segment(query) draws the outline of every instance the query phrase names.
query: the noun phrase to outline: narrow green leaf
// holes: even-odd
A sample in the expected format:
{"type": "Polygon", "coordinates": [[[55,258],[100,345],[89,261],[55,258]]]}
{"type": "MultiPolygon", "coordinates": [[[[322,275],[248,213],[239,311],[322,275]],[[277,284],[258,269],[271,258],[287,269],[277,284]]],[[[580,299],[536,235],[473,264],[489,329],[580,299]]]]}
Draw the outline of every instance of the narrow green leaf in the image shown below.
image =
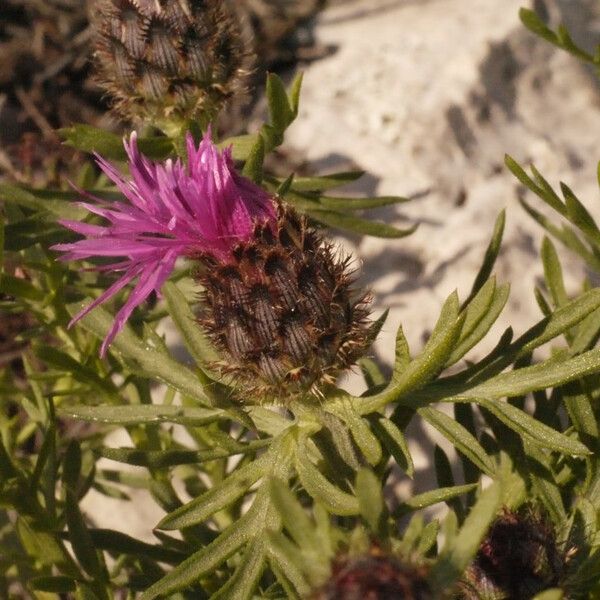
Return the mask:
{"type": "Polygon", "coordinates": [[[264,475],[272,460],[270,456],[264,455],[254,461],[236,470],[221,482],[216,485],[200,496],[193,499],[189,502],[166,515],[157,525],[158,529],[168,530],[181,529],[202,523],[216,512],[230,505],[247,493],[252,485],[264,475]]]}
{"type": "Polygon", "coordinates": [[[290,123],[294,120],[295,116],[294,112],[290,105],[285,87],[280,77],[274,73],[269,73],[267,77],[267,83],[266,92],[269,109],[269,113],[272,126],[279,132],[283,133],[290,123]]]}
{"type": "Polygon", "coordinates": [[[600,432],[598,426],[590,398],[584,393],[577,393],[578,386],[576,382],[573,386],[566,386],[563,392],[563,399],[566,410],[573,425],[580,434],[594,438],[598,438],[600,432]]]}
{"type": "Polygon", "coordinates": [[[544,320],[535,326],[513,343],[515,347],[521,346],[516,358],[528,355],[535,349],[565,332],[582,321],[588,315],[600,307],[600,289],[592,289],[555,311],[550,318],[544,320]]]}
{"type": "Polygon", "coordinates": [[[246,549],[242,558],[233,575],[216,593],[211,596],[211,600],[250,600],[254,597],[253,593],[257,585],[265,566],[266,552],[267,541],[263,537],[259,537],[250,545],[246,549]]]}
{"type": "Polygon", "coordinates": [[[67,448],[63,462],[63,471],[62,478],[65,485],[67,487],[74,493],[76,492],[81,469],[81,450],[79,445],[75,440],[71,440],[67,448]]]}
{"type": "Polygon", "coordinates": [[[340,515],[353,515],[358,514],[359,510],[358,502],[357,498],[343,491],[329,481],[311,462],[306,451],[298,450],[295,464],[299,479],[308,494],[325,506],[330,513],[340,515]]]}
{"type": "Polygon", "coordinates": [[[469,304],[489,278],[491,274],[500,250],[505,225],[506,213],[503,209],[498,216],[495,223],[491,239],[484,255],[484,259],[479,271],[475,279],[470,293],[464,304],[465,306],[469,304]]]}
{"type": "Polygon", "coordinates": [[[549,183],[536,168],[533,164],[530,167],[536,183],[538,187],[537,195],[549,205],[563,215],[566,215],[565,210],[565,206],[557,194],[549,183]]]}
{"type": "Polygon", "coordinates": [[[567,218],[582,232],[589,243],[597,248],[600,246],[600,230],[596,224],[592,216],[582,203],[578,199],[570,188],[565,184],[561,182],[561,188],[565,201],[567,212],[567,218]]]}
{"type": "Polygon", "coordinates": [[[257,133],[253,134],[246,134],[228,138],[216,144],[219,149],[231,148],[234,161],[246,161],[252,149],[253,149],[260,134],[257,133]]]}
{"type": "Polygon", "coordinates": [[[15,529],[20,541],[28,555],[34,558],[42,565],[54,568],[58,567],[64,575],[77,579],[81,577],[81,571],[74,562],[72,557],[61,542],[53,535],[44,531],[39,531],[30,520],[22,516],[18,516],[16,522],[15,529]]]}
{"type": "Polygon", "coordinates": [[[409,345],[404,333],[402,325],[400,325],[397,330],[395,348],[395,359],[393,372],[395,376],[400,376],[409,365],[411,360],[409,345]]]}
{"type": "Polygon", "coordinates": [[[518,369],[500,374],[482,383],[471,388],[465,393],[457,394],[462,398],[470,398],[481,397],[491,399],[522,396],[528,393],[561,385],[588,375],[594,374],[600,371],[600,349],[594,349],[572,358],[560,362],[550,359],[532,366],[518,369]]]}
{"type": "Polygon", "coordinates": [[[203,575],[212,571],[226,560],[243,545],[249,541],[256,530],[257,519],[261,514],[255,510],[251,510],[230,526],[210,544],[195,553],[178,565],[161,579],[142,593],[140,600],[152,600],[160,596],[166,596],[189,586],[200,579],[203,575]]]}
{"type": "Polygon", "coordinates": [[[370,470],[362,467],[357,473],[356,482],[356,492],[360,514],[368,525],[373,535],[377,536],[383,534],[383,527],[386,514],[386,509],[382,493],[382,486],[378,477],[370,470]]]}
{"type": "Polygon", "coordinates": [[[471,510],[459,532],[454,539],[447,540],[446,546],[433,566],[430,575],[430,581],[434,590],[439,594],[451,589],[475,555],[483,538],[487,531],[490,524],[499,510],[502,498],[501,487],[496,483],[485,490],[471,510]]]}
{"type": "Polygon", "coordinates": [[[271,479],[269,483],[271,500],[274,506],[278,511],[284,526],[298,546],[302,549],[314,553],[317,557],[320,549],[320,545],[313,532],[313,526],[309,518],[304,509],[290,490],[286,483],[278,479],[271,479]]]}
{"type": "Polygon", "coordinates": [[[459,423],[444,413],[432,408],[421,408],[418,411],[421,416],[441,433],[452,443],[455,448],[465,456],[485,474],[492,476],[494,472],[494,466],[492,461],[475,437],[465,428],[459,423]]]}
{"type": "Polygon", "coordinates": [[[573,338],[570,349],[570,355],[574,356],[592,348],[595,344],[600,336],[600,309],[592,312],[578,325],[577,332],[573,338]]]}
{"type": "Polygon", "coordinates": [[[58,409],[59,414],[63,417],[78,419],[90,422],[108,423],[126,426],[154,423],[169,422],[194,426],[198,426],[229,418],[226,412],[219,409],[210,409],[199,407],[187,407],[175,405],[102,405],[96,406],[77,405],[73,406],[63,406],[58,409]]]}
{"type": "Polygon", "coordinates": [[[523,24],[531,31],[537,35],[545,39],[554,45],[559,45],[559,41],[555,33],[546,26],[534,11],[526,8],[521,8],[519,11],[519,16],[523,24]]]}
{"type": "Polygon", "coordinates": [[[458,341],[464,321],[464,315],[458,315],[459,306],[457,293],[452,293],[442,308],[440,316],[432,334],[420,355],[415,358],[399,376],[394,375],[389,388],[380,393],[370,397],[357,399],[355,408],[362,414],[367,414],[378,410],[390,403],[398,401],[407,394],[422,387],[442,369],[458,341]]]}
{"type": "Polygon", "coordinates": [[[291,188],[294,181],[295,175],[296,174],[292,173],[284,180],[279,184],[276,190],[276,194],[281,198],[284,198],[291,188]]]}
{"type": "MultiPolygon", "coordinates": [[[[64,139],[66,144],[74,147],[85,152],[96,152],[108,160],[126,161],[127,157],[123,144],[123,139],[116,134],[84,124],[76,124],[76,125],[58,130],[59,135],[64,139]]],[[[137,140],[140,151],[147,156],[154,159],[164,159],[174,151],[172,140],[166,137],[154,137],[150,138],[141,138],[137,140]]]]}
{"type": "Polygon", "coordinates": [[[553,522],[561,525],[567,521],[567,516],[561,495],[560,489],[554,479],[552,472],[550,468],[548,459],[539,448],[529,443],[525,443],[524,446],[527,457],[527,469],[535,494],[542,502],[553,522]]]}
{"type": "Polygon", "coordinates": [[[368,388],[364,395],[369,395],[369,392],[374,388],[384,387],[386,383],[386,378],[379,366],[374,360],[368,357],[363,357],[357,361],[368,388]]]}
{"type": "Polygon", "coordinates": [[[364,175],[364,171],[347,171],[328,175],[307,177],[294,177],[293,188],[297,192],[312,191],[325,191],[336,188],[355,181],[359,179],[364,175]]]}
{"type": "Polygon", "coordinates": [[[519,164],[509,155],[505,155],[505,164],[520,182],[532,191],[552,208],[562,215],[566,215],[566,209],[563,203],[553,190],[546,180],[540,174],[532,164],[531,168],[535,178],[535,181],[530,178],[519,164]]]}
{"type": "Polygon", "coordinates": [[[184,295],[178,286],[172,282],[166,282],[163,286],[161,291],[167,302],[169,313],[182,337],[187,349],[198,364],[204,367],[208,366],[219,358],[218,354],[210,342],[208,338],[197,323],[197,319],[189,305],[184,295]]]}
{"type": "Polygon", "coordinates": [[[403,469],[407,476],[412,478],[414,473],[414,464],[405,438],[401,430],[390,420],[378,414],[369,415],[372,428],[381,442],[392,456],[398,465],[403,469]]]}
{"type": "Polygon", "coordinates": [[[103,582],[106,578],[106,573],[104,567],[95,547],[77,503],[77,498],[71,490],[67,489],[65,508],[65,513],[70,542],[75,556],[82,567],[90,577],[103,582]]]}
{"type": "Polygon", "coordinates": [[[478,484],[468,484],[449,487],[443,487],[416,495],[406,500],[394,511],[394,515],[398,517],[413,510],[419,510],[442,502],[446,502],[452,499],[470,492],[476,488],[478,484]]]}
{"type": "Polygon", "coordinates": [[[409,198],[394,196],[366,197],[364,198],[319,196],[318,203],[324,209],[334,211],[343,211],[366,210],[393,205],[400,203],[410,202],[409,198]]]}
{"type": "Polygon", "coordinates": [[[349,402],[341,402],[340,416],[345,422],[356,444],[370,465],[374,466],[378,464],[382,457],[382,451],[381,446],[376,436],[374,435],[366,421],[357,413],[349,402]]]}
{"type": "Polygon", "coordinates": [[[536,286],[534,289],[534,295],[539,308],[542,313],[545,317],[550,317],[552,313],[552,309],[549,304],[540,288],[536,286]]]}
{"type": "Polygon", "coordinates": [[[580,238],[574,229],[565,225],[561,228],[554,225],[550,219],[532,207],[523,200],[520,200],[520,204],[529,215],[542,227],[566,247],[578,255],[592,268],[596,271],[600,271],[600,260],[586,245],[580,238]]]}
{"type": "MultiPolygon", "coordinates": [[[[269,559],[277,577],[281,584],[286,587],[293,586],[293,593],[292,598],[307,598],[312,590],[303,572],[305,566],[297,547],[281,534],[277,532],[268,532],[268,549],[269,559]]],[[[290,596],[289,591],[286,597],[290,596]]]]}
{"type": "Polygon", "coordinates": [[[214,460],[240,454],[250,454],[269,444],[271,440],[259,440],[246,444],[236,444],[231,448],[216,448],[208,450],[172,450],[146,451],[135,448],[100,448],[97,453],[102,457],[115,461],[137,466],[142,466],[152,469],[156,469],[185,464],[195,464],[214,460]]]}
{"type": "Polygon", "coordinates": [[[289,95],[290,105],[294,118],[298,115],[300,96],[302,86],[303,78],[303,73],[299,72],[295,77],[290,88],[289,95]]]}
{"type": "Polygon", "coordinates": [[[250,152],[244,166],[242,173],[256,183],[261,184],[263,177],[263,164],[265,156],[265,144],[262,136],[258,136],[255,143],[250,152]]]}
{"type": "Polygon", "coordinates": [[[576,45],[572,39],[567,29],[562,24],[559,25],[556,33],[559,41],[560,47],[578,58],[587,62],[598,64],[600,61],[593,56],[576,45]]]}
{"type": "Polygon", "coordinates": [[[418,227],[418,224],[406,229],[400,229],[385,223],[364,219],[340,212],[324,210],[308,210],[307,214],[315,220],[331,227],[376,237],[398,239],[408,236],[415,232],[418,227]]]}
{"type": "Polygon", "coordinates": [[[561,433],[547,426],[516,407],[506,402],[478,398],[472,400],[483,407],[520,435],[538,446],[570,455],[577,456],[590,455],[590,451],[584,444],[561,433]]]}
{"type": "Polygon", "coordinates": [[[321,453],[326,457],[326,461],[337,464],[340,458],[345,464],[338,464],[339,471],[345,471],[346,478],[351,475],[345,467],[347,464],[351,471],[356,470],[360,465],[360,460],[351,435],[346,424],[338,417],[331,412],[324,412],[318,416],[323,425],[323,429],[314,435],[313,439],[318,446],[321,453]]]}
{"type": "Polygon", "coordinates": [[[454,364],[464,356],[486,335],[497,320],[505,306],[509,296],[510,286],[506,284],[496,287],[494,279],[490,279],[488,283],[482,287],[480,291],[467,307],[464,327],[461,333],[461,339],[448,359],[446,366],[454,364]]]}
{"type": "Polygon", "coordinates": [[[5,227],[4,216],[0,211],[0,274],[1,276],[4,270],[4,258],[5,236],[5,227]]]}
{"type": "Polygon", "coordinates": [[[427,524],[424,528],[417,547],[417,552],[422,556],[426,556],[429,551],[433,548],[437,541],[437,537],[440,529],[439,522],[435,520],[427,524]]]}
{"type": "Polygon", "coordinates": [[[79,383],[88,383],[108,396],[114,399],[121,399],[118,391],[112,380],[99,376],[96,370],[82,364],[66,353],[52,346],[40,345],[35,347],[35,352],[36,356],[49,365],[57,369],[63,370],[75,376],[79,383]]]}
{"type": "Polygon", "coordinates": [[[249,414],[255,427],[258,431],[266,433],[271,436],[277,436],[292,425],[292,421],[290,419],[286,418],[273,409],[260,406],[250,406],[248,409],[249,414]]]}
{"type": "Polygon", "coordinates": [[[0,199],[6,203],[13,203],[19,206],[45,214],[49,213],[56,217],[68,219],[80,220],[84,218],[86,214],[85,210],[73,201],[77,198],[73,194],[50,190],[41,190],[29,189],[6,183],[0,183],[0,199]]]}
{"type": "Polygon", "coordinates": [[[555,306],[559,307],[567,304],[569,300],[567,294],[564,283],[562,268],[555,247],[549,238],[544,235],[541,252],[542,261],[544,266],[544,273],[547,286],[555,306]]]}

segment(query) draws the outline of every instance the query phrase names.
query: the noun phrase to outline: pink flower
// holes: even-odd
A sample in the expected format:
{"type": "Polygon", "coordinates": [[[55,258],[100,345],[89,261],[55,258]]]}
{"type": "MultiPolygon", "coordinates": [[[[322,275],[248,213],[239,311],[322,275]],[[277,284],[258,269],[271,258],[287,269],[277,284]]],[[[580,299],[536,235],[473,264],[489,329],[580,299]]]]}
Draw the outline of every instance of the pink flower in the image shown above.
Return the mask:
{"type": "Polygon", "coordinates": [[[187,165],[170,159],[162,163],[153,162],[139,153],[135,132],[125,144],[132,179],[125,179],[115,167],[101,157],[96,157],[98,165],[124,195],[124,201],[106,201],[96,198],[80,204],[87,210],[106,219],[107,225],[95,225],[69,220],[60,221],[61,225],[87,237],[77,242],[54,245],[53,249],[65,252],[61,260],[76,260],[94,257],[121,257],[118,261],[95,269],[121,272],[120,278],[95,300],[72,319],[71,325],[133,281],[138,280],[127,300],[118,312],[101,348],[102,357],[135,308],[154,291],[158,293],[173,269],[178,257],[204,252],[226,262],[236,244],[251,238],[256,222],[276,222],[276,210],[271,196],[261,188],[235,171],[230,148],[221,153],[212,142],[209,130],[197,149],[189,133],[187,137],[187,165]]]}

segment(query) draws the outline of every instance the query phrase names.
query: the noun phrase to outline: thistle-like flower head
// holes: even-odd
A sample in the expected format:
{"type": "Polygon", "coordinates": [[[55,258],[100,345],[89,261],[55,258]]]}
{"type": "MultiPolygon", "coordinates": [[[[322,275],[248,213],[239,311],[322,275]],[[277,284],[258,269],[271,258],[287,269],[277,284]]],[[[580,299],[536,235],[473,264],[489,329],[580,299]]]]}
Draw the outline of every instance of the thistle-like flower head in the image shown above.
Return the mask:
{"type": "Polygon", "coordinates": [[[55,246],[66,260],[99,257],[120,257],[118,261],[97,268],[121,273],[119,279],[72,320],[77,321],[96,306],[112,297],[130,282],[137,282],[116,318],[101,348],[102,355],[136,307],[154,291],[158,294],[179,256],[184,256],[197,261],[196,279],[203,289],[198,320],[224,358],[214,367],[235,377],[248,401],[284,401],[310,391],[319,396],[322,384],[331,384],[342,370],[352,365],[370,345],[374,332],[368,321],[368,302],[364,293],[355,293],[349,259],[341,257],[329,243],[296,212],[235,171],[230,150],[219,152],[207,133],[197,149],[191,137],[187,141],[187,165],[178,160],[156,163],[139,154],[135,134],[125,146],[129,157],[131,179],[127,179],[100,156],[97,163],[124,195],[124,200],[112,202],[95,199],[82,205],[108,221],[107,225],[62,221],[63,226],[87,237],[79,241],[55,246]]]}
{"type": "Polygon", "coordinates": [[[138,280],[128,299],[116,316],[115,321],[102,346],[102,354],[124,325],[134,309],[154,291],[158,293],[171,272],[178,257],[201,253],[212,256],[219,261],[226,261],[236,245],[251,238],[256,224],[274,223],[276,216],[275,205],[271,197],[261,188],[234,171],[230,148],[219,153],[208,132],[197,148],[191,136],[187,137],[187,164],[171,160],[161,163],[151,161],[139,153],[135,132],[125,146],[128,155],[131,178],[127,179],[101,157],[97,157],[98,165],[123,193],[124,201],[107,202],[96,198],[81,204],[89,211],[106,219],[107,226],[63,220],[61,224],[87,238],[76,242],[56,245],[53,249],[65,252],[64,260],[86,259],[92,257],[121,257],[118,261],[100,268],[121,273],[121,277],[98,298],[75,317],[74,323],[95,307],[109,299],[130,282],[138,280]]]}

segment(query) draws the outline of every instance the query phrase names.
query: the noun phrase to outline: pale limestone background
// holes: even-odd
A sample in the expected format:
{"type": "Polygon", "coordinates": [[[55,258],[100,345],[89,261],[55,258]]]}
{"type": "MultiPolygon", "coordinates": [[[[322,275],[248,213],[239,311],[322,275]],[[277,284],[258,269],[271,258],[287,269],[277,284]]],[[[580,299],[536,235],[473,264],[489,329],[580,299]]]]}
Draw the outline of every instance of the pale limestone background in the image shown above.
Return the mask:
{"type": "MultiPolygon", "coordinates": [[[[370,173],[365,185],[354,187],[358,192],[421,196],[409,205],[378,211],[379,218],[402,227],[418,221],[421,225],[413,236],[396,241],[367,238],[342,240],[362,261],[363,281],[373,289],[376,309],[391,308],[390,315],[375,348],[377,357],[387,366],[393,361],[395,331],[401,323],[414,354],[433,325],[443,301],[456,288],[465,299],[482,259],[498,212],[507,208],[507,228],[496,272],[500,282],[512,282],[510,300],[496,327],[473,356],[483,355],[510,323],[518,335],[541,318],[531,291],[543,273],[538,255],[542,231],[523,211],[517,202],[518,184],[502,163],[506,152],[521,162],[532,161],[553,185],[565,180],[595,215],[600,214],[595,169],[599,155],[600,113],[597,79],[574,59],[532,36],[519,22],[518,11],[524,0],[369,0],[343,3],[324,13],[317,28],[319,42],[338,48],[331,56],[311,65],[306,71],[299,120],[290,130],[286,142],[326,169],[351,162],[370,173]]],[[[537,12],[546,12],[553,22],[566,22],[577,40],[591,48],[600,36],[599,3],[550,0],[536,3],[537,12]]],[[[402,479],[398,494],[429,489],[434,481],[430,466],[433,439],[440,440],[417,421],[411,425],[411,447],[416,460],[417,474],[413,483],[402,479]]],[[[569,288],[575,293],[583,276],[580,261],[562,251],[569,288]]],[[[351,376],[347,385],[356,392],[361,390],[360,376],[351,376]]]]}
{"type": "MultiPolygon", "coordinates": [[[[517,13],[526,0],[356,0],[337,3],[320,16],[315,31],[320,44],[334,48],[329,56],[306,66],[300,116],[287,135],[286,149],[309,160],[321,173],[355,167],[371,174],[350,188],[353,193],[419,195],[412,203],[373,212],[373,216],[402,227],[418,221],[421,225],[413,236],[395,241],[339,235],[340,242],[358,256],[362,264],[362,282],[372,288],[377,313],[391,307],[390,316],[375,348],[375,357],[388,366],[392,360],[396,327],[402,323],[414,354],[434,323],[444,299],[456,288],[463,299],[468,294],[499,210],[507,208],[507,227],[503,249],[496,271],[500,281],[512,281],[511,297],[500,322],[476,355],[489,348],[510,322],[518,335],[540,318],[531,289],[540,281],[541,267],[538,255],[542,232],[517,205],[518,185],[502,164],[505,151],[520,161],[533,161],[554,186],[563,179],[595,215],[600,214],[595,169],[599,157],[600,109],[596,78],[574,59],[536,39],[521,26],[517,13]]],[[[161,513],[140,494],[132,505],[115,504],[90,493],[84,503],[99,524],[148,536],[161,513]]],[[[577,40],[589,47],[600,37],[600,24],[597,0],[549,0],[535,2],[537,10],[546,11],[553,21],[565,21],[577,40]]],[[[430,433],[413,425],[411,444],[417,462],[414,490],[428,489],[432,484],[429,461],[432,445],[430,433]]],[[[575,292],[583,274],[579,261],[562,251],[570,289],[575,292]]],[[[361,391],[360,377],[354,375],[345,384],[354,391],[361,391]]],[[[412,484],[402,480],[397,493],[407,494],[412,484]]]]}

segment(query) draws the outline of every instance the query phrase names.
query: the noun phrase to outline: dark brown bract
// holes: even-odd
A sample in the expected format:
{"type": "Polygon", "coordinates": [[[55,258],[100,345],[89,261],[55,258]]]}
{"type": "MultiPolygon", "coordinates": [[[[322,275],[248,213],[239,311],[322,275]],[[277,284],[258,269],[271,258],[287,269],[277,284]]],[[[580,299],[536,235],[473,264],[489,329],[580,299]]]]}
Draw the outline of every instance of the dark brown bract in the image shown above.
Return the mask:
{"type": "Polygon", "coordinates": [[[257,224],[253,238],[235,248],[231,260],[222,262],[207,254],[196,256],[201,265],[197,277],[204,290],[200,322],[226,357],[221,369],[232,374],[253,398],[265,397],[278,402],[309,392],[318,397],[321,385],[334,382],[339,373],[353,364],[365,351],[372,341],[372,330],[368,319],[368,300],[365,293],[356,293],[353,289],[353,277],[348,258],[342,258],[305,219],[291,209],[279,206],[277,223],[257,224]]]}
{"type": "Polygon", "coordinates": [[[248,44],[243,38],[237,19],[222,0],[101,0],[97,7],[96,28],[97,32],[96,53],[99,81],[114,100],[114,107],[122,116],[134,120],[148,118],[160,121],[166,119],[191,119],[202,113],[211,115],[233,94],[243,90],[250,63],[248,44]]]}

